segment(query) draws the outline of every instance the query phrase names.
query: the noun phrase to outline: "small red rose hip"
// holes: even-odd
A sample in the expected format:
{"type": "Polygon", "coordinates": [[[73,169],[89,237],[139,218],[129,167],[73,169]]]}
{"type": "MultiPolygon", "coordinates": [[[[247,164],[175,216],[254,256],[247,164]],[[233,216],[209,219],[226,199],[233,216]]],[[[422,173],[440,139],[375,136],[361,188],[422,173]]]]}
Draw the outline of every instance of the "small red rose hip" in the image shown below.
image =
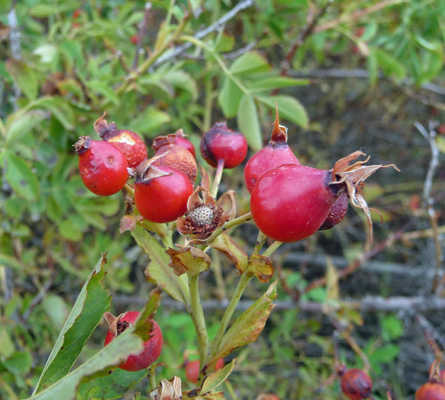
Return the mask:
{"type": "MultiPolygon", "coordinates": [[[[192,383],[197,383],[199,375],[200,369],[200,364],[199,360],[194,360],[192,361],[186,361],[185,371],[187,380],[188,380],[192,383]]],[[[216,370],[222,369],[225,365],[224,359],[220,359],[216,362],[215,369],[216,370]]]]}
{"type": "Polygon", "coordinates": [[[419,388],[417,390],[415,394],[415,400],[445,400],[445,387],[441,382],[436,382],[432,380],[426,383],[419,388]]]}
{"type": "Polygon", "coordinates": [[[127,130],[117,129],[115,122],[108,124],[104,118],[106,114],[105,112],[94,124],[94,129],[102,139],[112,144],[120,150],[121,150],[126,158],[130,168],[135,168],[143,161],[147,159],[147,148],[145,142],[137,133],[127,130]]]}
{"type": "Polygon", "coordinates": [[[224,162],[224,168],[231,169],[239,165],[245,158],[247,154],[247,142],[244,136],[240,133],[232,130],[228,128],[226,122],[215,123],[210,130],[204,134],[201,140],[201,153],[206,162],[213,167],[217,167],[218,162],[224,162]]]}
{"type": "Polygon", "coordinates": [[[247,189],[251,192],[256,183],[265,173],[275,168],[285,164],[293,164],[298,165],[300,163],[287,144],[287,128],[279,124],[278,108],[277,108],[273,131],[268,145],[253,155],[246,164],[244,171],[244,178],[247,189]]]}
{"type": "Polygon", "coordinates": [[[75,150],[79,157],[79,169],[82,180],[87,188],[92,192],[98,195],[105,196],[110,196],[120,191],[124,186],[128,179],[127,162],[122,152],[114,146],[107,142],[94,140],[87,136],[81,136],[74,146],[75,150]]]}
{"type": "Polygon", "coordinates": [[[187,150],[195,157],[196,157],[196,153],[194,145],[186,138],[184,134],[182,129],[180,129],[175,133],[176,137],[175,144],[186,149],[187,150]]]}
{"type": "Polygon", "coordinates": [[[341,386],[343,394],[350,400],[361,400],[365,399],[369,397],[372,391],[373,384],[371,379],[367,373],[359,369],[349,369],[342,375],[341,380],[341,386]]]}
{"type": "MultiPolygon", "coordinates": [[[[128,371],[138,371],[147,368],[155,362],[160,355],[162,349],[163,341],[162,333],[157,323],[152,319],[152,330],[150,339],[144,343],[144,349],[138,354],[130,355],[125,362],[118,366],[119,368],[128,371]]],[[[105,346],[109,344],[116,337],[132,325],[136,320],[140,312],[132,311],[121,314],[121,315],[116,318],[109,313],[106,313],[106,318],[110,328],[105,338],[105,346]]]]}
{"type": "Polygon", "coordinates": [[[183,215],[187,210],[187,202],[193,191],[193,186],[189,179],[186,175],[179,171],[170,167],[164,166],[153,165],[157,158],[155,157],[142,163],[136,170],[135,191],[135,203],[136,207],[142,216],[149,221],[157,223],[171,222],[183,215]]]}

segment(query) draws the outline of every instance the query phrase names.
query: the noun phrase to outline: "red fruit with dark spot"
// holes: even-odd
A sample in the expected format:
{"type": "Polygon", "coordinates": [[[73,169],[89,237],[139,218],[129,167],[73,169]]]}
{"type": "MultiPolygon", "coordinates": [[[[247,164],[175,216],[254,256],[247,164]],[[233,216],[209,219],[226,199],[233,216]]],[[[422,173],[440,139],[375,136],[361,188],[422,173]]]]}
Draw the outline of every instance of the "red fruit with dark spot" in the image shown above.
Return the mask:
{"type": "Polygon", "coordinates": [[[300,163],[287,144],[287,128],[283,126],[279,125],[279,121],[278,108],[271,138],[267,146],[260,150],[251,157],[247,163],[244,170],[244,177],[247,188],[251,193],[256,183],[265,173],[279,166],[287,164],[292,164],[299,165],[300,163]]]}
{"type": "MultiPolygon", "coordinates": [[[[192,383],[197,383],[199,375],[200,369],[200,364],[199,360],[195,360],[191,361],[187,361],[185,366],[186,378],[192,383]]],[[[225,365],[224,359],[220,359],[216,362],[215,369],[216,370],[222,369],[225,365]]]]}
{"type": "Polygon", "coordinates": [[[117,129],[115,122],[108,124],[104,118],[106,114],[105,114],[97,120],[94,125],[95,130],[102,139],[110,143],[122,151],[126,158],[130,168],[135,168],[143,161],[147,159],[147,148],[145,142],[137,133],[127,130],[117,129]]]}
{"type": "MultiPolygon", "coordinates": [[[[118,366],[119,368],[128,371],[138,371],[147,368],[155,362],[159,357],[161,353],[163,342],[163,337],[160,328],[156,322],[152,320],[152,325],[151,338],[144,343],[144,349],[138,354],[130,355],[125,362],[118,366]]],[[[118,317],[118,320],[114,328],[114,334],[112,331],[111,326],[105,338],[105,346],[111,342],[120,334],[133,324],[139,315],[139,312],[133,311],[129,311],[118,317]]]]}
{"type": "Polygon", "coordinates": [[[186,175],[179,171],[170,167],[154,165],[155,158],[143,162],[136,170],[135,191],[135,204],[141,215],[149,221],[159,223],[170,222],[175,220],[187,212],[187,203],[188,199],[193,192],[193,186],[189,179],[186,175]]]}
{"type": "Polygon", "coordinates": [[[330,229],[342,221],[348,209],[348,197],[346,192],[341,192],[339,196],[332,206],[326,219],[323,223],[318,230],[326,230],[330,229]]]}
{"type": "Polygon", "coordinates": [[[445,386],[439,382],[429,381],[423,385],[416,391],[415,396],[415,400],[445,400],[445,386]]]}
{"type": "Polygon", "coordinates": [[[228,128],[226,122],[215,123],[210,130],[204,134],[201,140],[201,153],[206,162],[213,167],[217,167],[219,161],[224,162],[224,168],[231,169],[239,165],[245,158],[247,154],[247,142],[244,136],[240,133],[232,130],[228,128]]]}
{"type": "Polygon", "coordinates": [[[124,186],[128,179],[128,165],[124,155],[121,151],[112,145],[106,142],[94,140],[87,136],[79,137],[79,139],[74,146],[79,158],[79,169],[82,180],[87,188],[92,192],[98,195],[105,196],[113,195],[121,190],[124,186]]]}
{"type": "Polygon", "coordinates": [[[369,397],[372,391],[373,384],[371,379],[367,373],[359,369],[349,369],[342,375],[341,380],[341,385],[342,391],[348,399],[355,400],[361,400],[365,399],[369,397]]]}

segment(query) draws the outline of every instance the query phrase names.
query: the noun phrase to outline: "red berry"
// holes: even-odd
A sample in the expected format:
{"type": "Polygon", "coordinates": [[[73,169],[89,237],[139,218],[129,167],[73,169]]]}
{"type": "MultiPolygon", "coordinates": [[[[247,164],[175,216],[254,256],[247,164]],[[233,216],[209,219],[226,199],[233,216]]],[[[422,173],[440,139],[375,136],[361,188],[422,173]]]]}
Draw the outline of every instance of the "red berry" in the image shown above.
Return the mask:
{"type": "Polygon", "coordinates": [[[185,174],[193,184],[196,179],[197,175],[197,166],[196,161],[194,157],[189,151],[182,147],[175,144],[167,144],[158,148],[154,157],[164,155],[163,157],[159,157],[152,165],[159,166],[166,166],[177,170],[185,174]]]}
{"type": "Polygon", "coordinates": [[[251,199],[251,210],[253,218],[260,231],[274,240],[282,242],[292,242],[301,240],[315,233],[327,217],[330,210],[337,197],[337,188],[329,185],[330,175],[329,171],[317,169],[301,165],[283,165],[266,173],[253,188],[251,199]]]}
{"type": "Polygon", "coordinates": [[[132,35],[130,38],[131,43],[136,45],[138,42],[138,35],[132,35]]]}
{"type": "MultiPolygon", "coordinates": [[[[119,368],[128,371],[138,371],[146,368],[153,364],[159,357],[162,349],[163,341],[162,333],[157,323],[152,319],[152,326],[153,326],[150,339],[144,343],[144,348],[141,353],[134,355],[130,355],[124,363],[118,366],[119,368]]],[[[116,336],[110,329],[105,338],[105,346],[109,344],[116,337],[135,322],[140,313],[132,310],[121,315],[117,323],[116,336]]]]}
{"type": "Polygon", "coordinates": [[[245,138],[241,133],[228,129],[226,122],[215,123],[211,129],[204,134],[201,140],[201,153],[206,162],[213,167],[216,167],[220,160],[224,161],[224,167],[228,169],[234,168],[240,164],[245,159],[247,152],[247,142],[245,138]]]}
{"type": "Polygon", "coordinates": [[[341,380],[341,385],[342,391],[348,399],[355,400],[360,400],[368,398],[372,391],[373,384],[371,379],[367,373],[359,369],[349,369],[342,375],[341,380]]]}
{"type": "Polygon", "coordinates": [[[279,121],[278,108],[272,134],[268,145],[253,155],[246,164],[244,171],[244,176],[247,189],[251,192],[257,181],[267,172],[282,165],[289,164],[299,165],[300,163],[287,144],[287,128],[283,126],[279,125],[279,121]]]}
{"type": "Polygon", "coordinates": [[[96,121],[94,126],[96,131],[102,139],[112,144],[120,150],[122,151],[126,158],[130,168],[135,168],[143,161],[147,159],[147,149],[144,141],[137,133],[127,130],[123,130],[117,129],[115,122],[108,124],[104,118],[105,114],[96,121]]]}
{"type": "Polygon", "coordinates": [[[415,396],[415,400],[445,400],[445,386],[439,382],[430,381],[423,385],[416,391],[415,396]]]}
{"type": "Polygon", "coordinates": [[[164,166],[153,166],[153,158],[141,164],[136,171],[135,190],[135,204],[141,215],[146,219],[152,222],[161,223],[173,221],[184,214],[187,210],[187,203],[188,199],[193,192],[193,186],[188,177],[178,170],[164,166]]]}
{"type": "MultiPolygon", "coordinates": [[[[200,369],[200,364],[199,360],[195,360],[191,361],[187,361],[186,363],[185,370],[187,380],[188,380],[193,383],[197,383],[199,375],[200,369]]],[[[223,368],[225,364],[224,359],[220,359],[216,362],[215,369],[216,370],[218,370],[223,368]]]]}
{"type": "Polygon", "coordinates": [[[323,223],[318,230],[326,230],[330,229],[342,221],[348,209],[348,197],[346,192],[341,192],[339,196],[332,206],[326,219],[323,223]]]}
{"type": "Polygon", "coordinates": [[[128,179],[127,162],[122,152],[112,145],[106,142],[94,140],[87,136],[82,136],[74,146],[79,157],[79,169],[82,180],[87,188],[92,192],[98,195],[107,196],[117,193],[123,188],[128,179]]]}

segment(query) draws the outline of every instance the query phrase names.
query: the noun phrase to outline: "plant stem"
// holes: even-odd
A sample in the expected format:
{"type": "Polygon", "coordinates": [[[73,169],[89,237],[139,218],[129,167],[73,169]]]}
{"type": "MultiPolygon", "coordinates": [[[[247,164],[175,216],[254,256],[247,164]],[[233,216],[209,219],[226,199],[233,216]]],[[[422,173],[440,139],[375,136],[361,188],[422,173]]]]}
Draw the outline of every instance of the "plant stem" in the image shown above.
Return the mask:
{"type": "Polygon", "coordinates": [[[223,159],[218,160],[218,161],[216,170],[212,187],[211,194],[213,198],[216,198],[217,196],[218,191],[219,187],[221,181],[225,163],[224,159],[223,159]]]}
{"type": "Polygon", "coordinates": [[[206,242],[209,243],[211,242],[218,236],[223,232],[235,226],[239,225],[252,219],[252,213],[250,212],[226,222],[224,225],[214,231],[210,237],[208,238],[206,242]]]}
{"type": "Polygon", "coordinates": [[[264,252],[262,255],[266,257],[270,257],[273,253],[276,250],[281,246],[282,242],[276,241],[274,241],[264,252]]]}
{"type": "Polygon", "coordinates": [[[261,231],[259,231],[254,249],[253,250],[252,254],[259,254],[259,253],[265,242],[267,238],[261,231]]]}
{"type": "Polygon", "coordinates": [[[155,390],[157,386],[156,384],[156,380],[155,373],[151,374],[151,373],[148,375],[151,389],[151,391],[155,390]]]}
{"type": "Polygon", "coordinates": [[[134,191],[134,190],[127,182],[124,186],[124,190],[129,194],[130,194],[133,199],[134,199],[135,196],[134,191]]]}
{"type": "MultiPolygon", "coordinates": [[[[202,306],[200,301],[199,290],[199,275],[189,275],[189,280],[191,316],[197,334],[199,353],[200,360],[200,364],[201,368],[205,365],[205,361],[208,354],[208,350],[209,346],[205,320],[202,306]]],[[[198,381],[198,386],[201,378],[201,373],[198,381]]]]}
{"type": "Polygon", "coordinates": [[[252,279],[253,275],[245,272],[241,277],[231,299],[227,308],[225,312],[219,328],[211,347],[211,354],[212,358],[215,356],[218,350],[225,332],[230,322],[232,316],[240,299],[244,291],[251,279],[252,279]]]}

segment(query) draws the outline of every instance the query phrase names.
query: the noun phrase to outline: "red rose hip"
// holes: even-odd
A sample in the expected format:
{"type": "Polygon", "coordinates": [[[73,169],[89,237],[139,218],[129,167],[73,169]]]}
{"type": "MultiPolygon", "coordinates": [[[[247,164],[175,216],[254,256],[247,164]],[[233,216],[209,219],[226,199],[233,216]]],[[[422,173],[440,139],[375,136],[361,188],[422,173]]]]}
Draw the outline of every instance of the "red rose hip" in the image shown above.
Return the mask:
{"type": "Polygon", "coordinates": [[[372,391],[373,384],[371,379],[367,373],[359,369],[349,369],[342,375],[341,380],[341,385],[342,391],[347,398],[351,400],[361,400],[365,399],[369,397],[372,391]]]}
{"type": "Polygon", "coordinates": [[[98,195],[105,196],[110,196],[120,191],[124,186],[128,179],[127,162],[122,152],[114,146],[107,142],[94,140],[87,136],[79,137],[79,139],[74,146],[75,150],[79,157],[79,167],[81,178],[87,188],[92,192],[98,195]]]}
{"type": "MultiPolygon", "coordinates": [[[[162,349],[163,341],[162,333],[157,323],[152,319],[152,330],[150,339],[144,343],[144,349],[138,354],[130,355],[125,362],[118,366],[119,368],[128,371],[138,371],[147,368],[155,362],[160,355],[162,349]]],[[[134,311],[130,311],[120,315],[117,319],[107,318],[110,328],[105,338],[105,346],[107,345],[134,323],[139,315],[139,312],[134,311]]],[[[112,317],[113,317],[110,313],[105,313],[112,317]]]]}
{"type": "Polygon", "coordinates": [[[224,168],[231,169],[239,165],[245,158],[247,154],[247,142],[244,136],[240,133],[232,130],[228,128],[226,122],[215,123],[210,130],[204,134],[201,140],[201,153],[203,157],[209,165],[216,168],[219,162],[224,162],[224,168]]]}
{"type": "Polygon", "coordinates": [[[429,381],[423,385],[416,391],[415,396],[415,400],[445,400],[445,387],[442,383],[433,381],[429,381]]]}
{"type": "MultiPolygon", "coordinates": [[[[199,375],[200,369],[200,364],[199,360],[194,360],[192,361],[186,361],[185,371],[187,380],[188,380],[192,383],[197,383],[199,375]]],[[[225,365],[224,359],[220,359],[216,362],[215,369],[216,370],[222,369],[225,365]]]]}

